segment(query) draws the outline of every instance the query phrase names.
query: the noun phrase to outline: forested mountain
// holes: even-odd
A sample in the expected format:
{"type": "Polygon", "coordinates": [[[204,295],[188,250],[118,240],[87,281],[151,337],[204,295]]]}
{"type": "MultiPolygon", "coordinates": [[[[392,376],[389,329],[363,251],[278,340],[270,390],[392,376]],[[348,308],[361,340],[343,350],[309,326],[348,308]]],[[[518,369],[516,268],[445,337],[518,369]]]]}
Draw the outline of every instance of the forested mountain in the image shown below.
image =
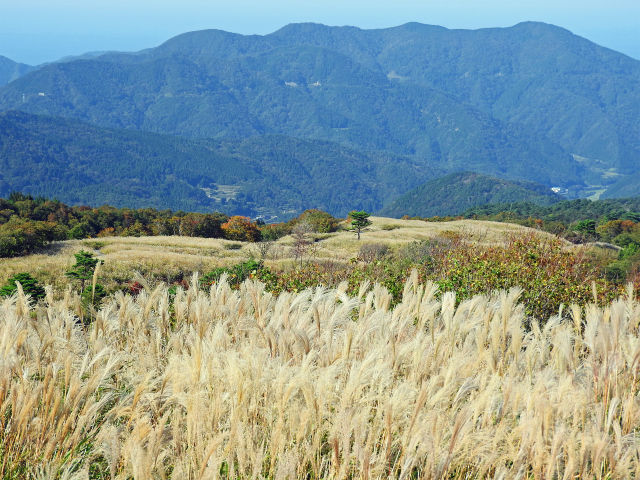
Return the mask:
{"type": "Polygon", "coordinates": [[[547,206],[534,204],[530,202],[521,202],[508,204],[498,203],[474,207],[464,212],[463,216],[470,218],[485,218],[506,220],[535,218],[550,222],[559,222],[567,224],[575,223],[584,220],[593,220],[600,224],[615,219],[631,219],[635,222],[640,221],[640,197],[594,200],[584,199],[564,200],[547,206]]]}
{"type": "Polygon", "coordinates": [[[510,28],[466,31],[416,24],[378,30],[303,24],[290,25],[268,36],[244,36],[213,30],[188,33],[174,38],[159,47],[134,54],[108,53],[97,58],[50,64],[0,89],[0,108],[76,118],[104,126],[152,131],[196,138],[244,138],[255,135],[274,134],[333,141],[360,150],[380,150],[410,156],[448,171],[471,170],[513,179],[526,179],[552,186],[570,187],[575,194],[583,193],[585,184],[605,186],[636,169],[640,160],[640,127],[634,119],[640,117],[640,62],[594,44],[558,27],[537,23],[523,23],[510,28]]]}
{"type": "Polygon", "coordinates": [[[239,140],[206,140],[186,139],[144,132],[100,128],[73,120],[39,116],[20,112],[0,113],[0,198],[14,191],[57,198],[66,202],[98,205],[108,203],[117,206],[166,208],[199,211],[218,210],[233,214],[263,215],[268,218],[289,218],[308,208],[315,207],[343,216],[353,208],[377,210],[392,198],[442,172],[424,166],[412,158],[376,152],[366,154],[326,141],[304,140],[282,136],[262,136],[239,140]]]}
{"type": "Polygon", "coordinates": [[[536,204],[547,205],[563,199],[554,193],[547,187],[532,182],[516,181],[510,181],[471,172],[460,172],[431,180],[399,197],[379,212],[381,216],[400,217],[406,215],[424,217],[454,215],[460,214],[471,207],[493,203],[530,202],[536,204]]]}
{"type": "Polygon", "coordinates": [[[0,55],[0,86],[4,85],[22,76],[36,68],[29,65],[24,64],[15,62],[8,58],[0,55]]]}

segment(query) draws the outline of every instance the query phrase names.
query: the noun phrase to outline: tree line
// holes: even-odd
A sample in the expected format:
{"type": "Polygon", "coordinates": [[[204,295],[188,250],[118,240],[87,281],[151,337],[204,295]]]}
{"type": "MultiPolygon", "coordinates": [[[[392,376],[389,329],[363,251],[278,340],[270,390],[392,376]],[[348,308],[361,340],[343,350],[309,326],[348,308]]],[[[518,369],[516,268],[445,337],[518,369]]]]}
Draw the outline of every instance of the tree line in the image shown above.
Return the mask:
{"type": "Polygon", "coordinates": [[[106,205],[98,207],[80,206],[69,206],[59,201],[13,192],[7,199],[0,198],[0,257],[11,257],[29,254],[54,241],[112,236],[144,236],[173,235],[212,238],[223,238],[231,240],[257,242],[263,240],[274,240],[291,232],[292,228],[299,222],[309,223],[314,231],[328,232],[337,230],[339,220],[327,213],[319,210],[307,210],[298,217],[284,223],[266,225],[261,221],[242,216],[229,216],[219,212],[201,213],[143,208],[139,209],[119,208],[106,205]]]}

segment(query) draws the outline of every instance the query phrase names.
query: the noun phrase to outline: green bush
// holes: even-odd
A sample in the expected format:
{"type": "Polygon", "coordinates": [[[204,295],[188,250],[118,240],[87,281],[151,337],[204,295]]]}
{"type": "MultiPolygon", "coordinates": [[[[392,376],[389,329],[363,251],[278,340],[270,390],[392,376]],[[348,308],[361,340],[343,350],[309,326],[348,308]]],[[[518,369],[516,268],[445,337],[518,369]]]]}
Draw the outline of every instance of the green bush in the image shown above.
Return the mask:
{"type": "Polygon", "coordinates": [[[631,259],[640,255],[640,244],[633,242],[627,244],[619,253],[619,260],[631,259]]]}
{"type": "Polygon", "coordinates": [[[201,277],[199,281],[201,287],[206,289],[219,280],[222,275],[226,273],[228,276],[228,283],[233,287],[237,287],[248,278],[257,276],[260,271],[266,269],[261,262],[252,259],[245,262],[239,263],[232,267],[219,267],[201,277]]]}
{"type": "Polygon", "coordinates": [[[106,290],[102,284],[96,284],[94,289],[92,285],[87,285],[84,289],[81,295],[81,298],[83,306],[87,307],[90,305],[95,307],[98,306],[107,294],[106,290]]]}
{"type": "Polygon", "coordinates": [[[58,224],[51,222],[24,220],[12,217],[7,223],[0,225],[0,257],[10,257],[28,254],[43,247],[52,241],[66,239],[66,229],[58,224]]]}
{"type": "Polygon", "coordinates": [[[34,302],[45,297],[45,289],[39,284],[37,280],[28,273],[18,273],[9,278],[7,282],[0,290],[0,297],[7,297],[13,295],[17,290],[16,282],[19,282],[25,294],[29,294],[34,302]]]}
{"type": "Polygon", "coordinates": [[[307,223],[310,227],[312,232],[319,233],[329,233],[334,232],[337,230],[340,220],[328,213],[317,209],[306,210],[290,223],[292,227],[300,223],[307,223]]]}
{"type": "Polygon", "coordinates": [[[614,283],[619,284],[624,283],[627,277],[630,268],[630,264],[626,261],[622,261],[618,260],[608,265],[605,269],[605,275],[607,280],[614,283]]]}
{"type": "Polygon", "coordinates": [[[587,258],[566,248],[559,239],[544,240],[534,235],[512,237],[508,245],[481,248],[477,246],[471,248],[463,243],[456,244],[437,260],[433,274],[427,272],[426,276],[435,280],[439,284],[441,291],[455,291],[458,298],[467,298],[480,293],[484,294],[497,289],[507,289],[517,286],[524,288],[521,299],[528,315],[544,320],[557,313],[561,305],[593,302],[592,284],[595,283],[599,301],[607,302],[622,293],[618,287],[607,282],[598,267],[587,258]]]}

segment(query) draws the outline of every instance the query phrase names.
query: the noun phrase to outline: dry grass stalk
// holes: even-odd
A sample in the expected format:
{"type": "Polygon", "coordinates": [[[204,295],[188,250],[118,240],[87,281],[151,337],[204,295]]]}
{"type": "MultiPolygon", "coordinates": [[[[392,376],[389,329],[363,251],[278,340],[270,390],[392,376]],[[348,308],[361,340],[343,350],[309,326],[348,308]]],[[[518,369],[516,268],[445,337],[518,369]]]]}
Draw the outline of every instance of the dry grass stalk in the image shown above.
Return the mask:
{"type": "Polygon", "coordinates": [[[272,296],[260,283],[248,281],[236,292],[220,281],[207,292],[180,289],[172,302],[164,285],[142,291],[136,298],[121,293],[107,300],[88,329],[76,323],[77,296],[69,292],[59,301],[48,291],[47,302],[33,309],[22,292],[0,303],[0,478],[9,478],[191,478],[541,478],[632,478],[640,472],[640,406],[637,395],[640,366],[640,305],[629,295],[604,308],[571,306],[572,321],[556,317],[525,331],[518,289],[465,300],[456,307],[453,293],[436,300],[434,285],[419,285],[414,274],[405,286],[403,302],[390,310],[388,293],[378,285],[364,285],[356,299],[345,296],[343,287],[272,296]]]}

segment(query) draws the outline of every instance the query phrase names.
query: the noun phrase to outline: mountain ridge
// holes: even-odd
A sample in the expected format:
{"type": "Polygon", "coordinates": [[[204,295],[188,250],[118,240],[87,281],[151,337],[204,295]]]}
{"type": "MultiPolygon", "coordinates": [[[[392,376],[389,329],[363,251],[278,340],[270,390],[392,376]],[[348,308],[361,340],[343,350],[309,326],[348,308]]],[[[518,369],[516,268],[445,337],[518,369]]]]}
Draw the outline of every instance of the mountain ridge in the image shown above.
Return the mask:
{"type": "Polygon", "coordinates": [[[36,69],[37,67],[13,61],[9,58],[0,55],[0,87],[36,69]]]}
{"type": "Polygon", "coordinates": [[[112,52],[91,58],[52,63],[27,74],[0,89],[0,110],[17,110],[92,123],[103,128],[123,128],[191,138],[242,139],[265,135],[333,142],[355,150],[386,152],[391,156],[412,157],[422,168],[448,172],[470,170],[513,180],[526,180],[566,188],[571,196],[585,196],[596,189],[615,196],[612,186],[633,180],[640,163],[640,79],[640,62],[584,39],[563,28],[539,22],[523,22],[507,28],[460,30],[412,22],[395,27],[371,30],[309,23],[291,24],[267,35],[243,35],[213,29],[180,34],[153,48],[131,53],[112,52]]]}

